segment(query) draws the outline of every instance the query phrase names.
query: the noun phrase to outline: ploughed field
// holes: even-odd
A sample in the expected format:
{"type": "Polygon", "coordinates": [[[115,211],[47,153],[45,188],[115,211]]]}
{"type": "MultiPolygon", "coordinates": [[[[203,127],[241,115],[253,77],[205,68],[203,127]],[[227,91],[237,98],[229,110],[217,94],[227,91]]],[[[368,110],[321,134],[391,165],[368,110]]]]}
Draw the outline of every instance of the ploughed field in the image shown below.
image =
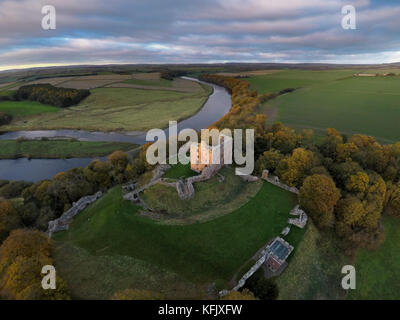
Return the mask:
{"type": "Polygon", "coordinates": [[[18,102],[0,101],[0,112],[6,112],[15,116],[10,124],[1,127],[1,131],[32,130],[77,129],[92,131],[146,131],[153,128],[165,128],[170,120],[181,120],[191,116],[201,109],[211,92],[211,88],[192,81],[181,79],[167,80],[161,79],[159,73],[150,73],[148,74],[126,75],[104,75],[73,77],[50,78],[24,83],[19,82],[6,85],[0,88],[0,95],[8,95],[22,85],[37,83],[48,83],[61,87],[91,90],[91,95],[82,101],[78,105],[67,108],[61,109],[29,101],[18,102]]]}
{"type": "MultiPolygon", "coordinates": [[[[354,77],[358,70],[337,70],[321,71],[286,70],[264,75],[252,76],[246,79],[251,83],[251,88],[256,90],[260,93],[276,92],[288,88],[299,88],[294,92],[283,95],[263,105],[263,111],[274,118],[273,120],[280,121],[287,125],[298,129],[305,128],[314,129],[318,135],[329,127],[335,128],[345,134],[351,135],[357,133],[372,135],[382,142],[391,143],[400,140],[400,130],[398,130],[398,120],[400,116],[400,76],[354,77]]],[[[366,70],[362,73],[378,73],[382,75],[388,72],[399,74],[399,70],[366,70]]]]}

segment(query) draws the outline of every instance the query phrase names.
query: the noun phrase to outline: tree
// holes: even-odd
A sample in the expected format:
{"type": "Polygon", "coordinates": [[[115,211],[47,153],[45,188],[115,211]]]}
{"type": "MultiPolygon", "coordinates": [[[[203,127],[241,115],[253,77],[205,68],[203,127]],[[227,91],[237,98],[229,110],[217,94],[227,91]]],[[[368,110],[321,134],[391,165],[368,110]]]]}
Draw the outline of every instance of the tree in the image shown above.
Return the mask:
{"type": "Polygon", "coordinates": [[[152,292],[147,290],[131,289],[125,289],[114,294],[111,299],[114,300],[160,300],[162,299],[162,295],[157,293],[152,292]]]}
{"type": "Polygon", "coordinates": [[[306,178],[303,185],[300,190],[299,195],[300,204],[311,217],[318,227],[323,228],[333,225],[334,219],[334,208],[337,202],[340,198],[340,192],[337,188],[333,180],[324,175],[313,175],[306,178]]]}
{"type": "Polygon", "coordinates": [[[275,282],[270,279],[266,279],[264,275],[264,270],[260,269],[248,279],[244,287],[252,292],[253,292],[255,297],[262,300],[275,300],[279,297],[279,292],[278,287],[275,282]]]}
{"type": "Polygon", "coordinates": [[[267,169],[271,172],[275,171],[275,170],[278,166],[280,162],[284,157],[278,150],[272,149],[271,150],[264,152],[258,159],[256,163],[256,171],[261,174],[263,170],[267,169]]]}
{"type": "Polygon", "coordinates": [[[223,300],[257,300],[253,293],[249,290],[245,288],[241,291],[230,291],[227,295],[220,299],[223,300]]]}
{"type": "Polygon", "coordinates": [[[6,239],[11,231],[19,227],[21,223],[21,220],[18,214],[10,201],[0,201],[0,244],[6,239]]]}
{"type": "Polygon", "coordinates": [[[350,192],[362,192],[362,193],[366,191],[369,184],[369,176],[364,172],[357,172],[357,174],[353,175],[350,176],[346,183],[346,189],[350,192]]]}
{"type": "Polygon", "coordinates": [[[287,157],[280,162],[277,171],[278,174],[285,183],[291,186],[296,186],[300,187],[312,168],[317,166],[319,163],[318,159],[312,151],[301,148],[298,148],[293,151],[292,155],[287,157]]]}
{"type": "Polygon", "coordinates": [[[386,205],[386,211],[390,214],[397,217],[400,217],[400,181],[398,184],[388,183],[387,186],[387,192],[385,201],[386,205]]]}
{"type": "Polygon", "coordinates": [[[60,277],[57,277],[57,290],[42,290],[41,285],[42,277],[41,272],[43,265],[53,265],[53,261],[51,257],[51,242],[45,234],[35,230],[22,229],[18,229],[11,232],[9,236],[3,243],[0,248],[0,297],[7,299],[68,299],[69,297],[67,293],[65,284],[60,277]]]}

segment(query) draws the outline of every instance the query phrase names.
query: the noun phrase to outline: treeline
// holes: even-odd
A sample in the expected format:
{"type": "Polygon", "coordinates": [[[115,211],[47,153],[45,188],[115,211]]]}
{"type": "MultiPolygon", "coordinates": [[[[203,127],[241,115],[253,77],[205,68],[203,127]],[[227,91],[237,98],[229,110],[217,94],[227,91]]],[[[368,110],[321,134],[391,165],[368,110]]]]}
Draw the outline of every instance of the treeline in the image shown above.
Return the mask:
{"type": "Polygon", "coordinates": [[[250,84],[246,81],[231,77],[216,75],[205,74],[200,76],[201,80],[217,84],[224,87],[231,94],[232,106],[229,112],[212,125],[210,128],[217,128],[222,129],[226,128],[230,129],[239,128],[254,128],[257,134],[261,134],[266,128],[266,116],[262,114],[257,114],[258,110],[262,103],[263,103],[278,96],[280,93],[274,93],[259,95],[256,90],[250,91],[250,84]]]}
{"type": "Polygon", "coordinates": [[[77,89],[63,88],[55,87],[49,84],[34,84],[20,87],[15,94],[14,97],[15,100],[25,100],[36,101],[45,104],[47,104],[63,108],[78,104],[81,101],[85,98],[90,95],[90,91],[85,89],[77,89]]]}
{"type": "Polygon", "coordinates": [[[183,76],[187,75],[187,73],[186,71],[174,70],[167,70],[165,71],[161,71],[160,73],[160,77],[163,79],[169,80],[173,80],[174,78],[183,76]]]}
{"type": "Polygon", "coordinates": [[[277,93],[258,95],[256,91],[250,91],[250,84],[244,80],[216,75],[202,75],[202,79],[225,87],[232,95],[232,108],[228,113],[213,125],[218,128],[254,128],[256,133],[255,149],[256,163],[256,173],[260,175],[265,168],[277,176],[285,183],[300,189],[299,199],[301,205],[310,215],[321,230],[333,227],[348,253],[352,253],[359,247],[375,248],[380,244],[384,236],[381,221],[382,214],[386,213],[400,217],[400,142],[390,145],[381,145],[372,137],[358,134],[350,137],[340,134],[336,129],[327,129],[323,142],[317,143],[312,130],[305,130],[298,132],[279,123],[266,127],[265,116],[257,114],[258,108],[262,103],[277,96],[295,90],[290,88],[277,93]]]}

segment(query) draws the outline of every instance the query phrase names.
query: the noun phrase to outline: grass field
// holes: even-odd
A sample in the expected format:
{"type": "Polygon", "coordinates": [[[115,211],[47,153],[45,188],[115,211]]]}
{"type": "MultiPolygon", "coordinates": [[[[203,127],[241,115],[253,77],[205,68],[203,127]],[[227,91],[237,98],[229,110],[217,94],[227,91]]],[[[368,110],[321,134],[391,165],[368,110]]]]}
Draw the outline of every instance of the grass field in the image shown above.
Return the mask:
{"type": "Polygon", "coordinates": [[[316,134],[322,134],[326,128],[333,127],[345,134],[351,135],[356,133],[360,133],[375,136],[380,142],[391,143],[400,140],[400,132],[398,128],[398,120],[400,116],[400,94],[398,90],[400,83],[400,77],[352,77],[353,70],[329,71],[284,71],[268,75],[251,77],[247,80],[252,84],[252,88],[257,89],[261,93],[278,91],[288,87],[301,88],[295,92],[281,96],[265,105],[262,111],[276,120],[281,121],[287,125],[298,129],[305,128],[315,129],[316,134]]]}
{"type": "Polygon", "coordinates": [[[194,92],[181,92],[157,90],[147,90],[127,88],[99,88],[91,90],[91,95],[76,106],[64,109],[57,113],[47,114],[14,121],[9,125],[1,127],[4,130],[13,131],[17,130],[66,129],[79,129],[91,131],[144,131],[153,128],[163,128],[167,126],[169,120],[180,120],[189,117],[198,111],[207,99],[212,89],[205,90],[200,87],[200,91],[194,92]]]}
{"type": "Polygon", "coordinates": [[[339,299],[362,300],[400,299],[400,286],[399,282],[400,276],[400,250],[398,245],[400,241],[400,235],[398,231],[400,227],[400,219],[384,215],[383,221],[385,232],[385,242],[376,250],[359,249],[354,258],[344,256],[337,244],[337,239],[331,234],[321,234],[311,222],[297,251],[290,262],[285,272],[276,280],[280,290],[280,299],[339,299]],[[345,292],[341,287],[341,281],[344,276],[341,272],[341,268],[345,265],[354,265],[356,269],[356,289],[345,292]]]}
{"type": "Polygon", "coordinates": [[[276,280],[279,290],[279,299],[284,300],[308,300],[345,299],[345,292],[341,287],[341,280],[344,275],[341,274],[341,268],[345,265],[353,263],[341,253],[343,252],[338,248],[335,235],[327,233],[321,234],[317,229],[313,223],[309,221],[307,229],[299,245],[294,252],[289,258],[289,265],[285,271],[276,280]]]}
{"type": "Polygon", "coordinates": [[[86,157],[104,156],[118,150],[128,151],[134,148],[138,145],[127,143],[105,142],[67,141],[69,140],[51,140],[47,141],[37,140],[22,141],[10,140],[0,140],[0,159],[12,159],[21,157],[34,158],[63,158],[86,157]]]}
{"type": "Polygon", "coordinates": [[[14,118],[18,118],[30,116],[38,114],[51,113],[55,113],[61,110],[59,108],[48,105],[42,104],[38,102],[26,101],[0,101],[0,112],[4,112],[9,114],[13,116],[14,118]]]}
{"type": "Polygon", "coordinates": [[[384,216],[383,221],[385,232],[385,241],[376,251],[360,250],[357,252],[355,265],[357,278],[356,285],[356,290],[349,290],[348,299],[386,300],[396,300],[400,299],[400,249],[399,245],[400,241],[400,219],[388,216],[384,216]]]}
{"type": "Polygon", "coordinates": [[[124,81],[124,83],[132,84],[136,85],[149,86],[155,86],[168,87],[172,87],[173,81],[168,80],[164,79],[152,80],[131,79],[124,81]]]}
{"type": "Polygon", "coordinates": [[[258,194],[242,207],[227,215],[208,222],[181,226],[162,225],[137,214],[139,208],[128,202],[122,200],[122,193],[120,188],[115,188],[110,191],[100,200],[77,216],[67,232],[63,232],[53,235],[56,240],[68,242],[73,245],[84,248],[92,254],[111,256],[127,256],[146,261],[151,264],[176,273],[195,283],[203,283],[220,279],[227,281],[269,240],[280,233],[287,222],[289,212],[295,204],[295,196],[268,183],[264,183],[258,194]]]}
{"type": "MultiPolygon", "coordinates": [[[[217,176],[204,182],[194,184],[195,191],[195,195],[192,199],[184,200],[180,199],[175,188],[170,187],[158,184],[151,187],[144,192],[143,199],[148,206],[156,211],[161,212],[161,216],[160,220],[164,223],[173,224],[188,224],[197,222],[210,220],[227,214],[247,203],[260,190],[262,183],[261,181],[250,183],[244,181],[234,174],[234,170],[230,168],[224,168],[219,172],[225,177],[222,183],[217,176]]],[[[168,171],[163,177],[178,178],[184,173],[185,165],[174,169],[177,167],[170,168],[174,172],[168,171]]],[[[187,176],[191,175],[191,172],[185,172],[187,176]]],[[[198,173],[193,172],[196,176],[198,173]]]]}
{"type": "Polygon", "coordinates": [[[74,247],[66,243],[56,243],[55,249],[52,255],[55,261],[55,265],[57,272],[67,283],[73,299],[92,299],[97,300],[110,299],[115,292],[127,289],[131,289],[148,290],[160,294],[167,299],[200,299],[204,297],[202,291],[196,286],[174,273],[152,265],[146,262],[131,257],[114,255],[112,256],[94,255],[81,248],[74,247]]]}

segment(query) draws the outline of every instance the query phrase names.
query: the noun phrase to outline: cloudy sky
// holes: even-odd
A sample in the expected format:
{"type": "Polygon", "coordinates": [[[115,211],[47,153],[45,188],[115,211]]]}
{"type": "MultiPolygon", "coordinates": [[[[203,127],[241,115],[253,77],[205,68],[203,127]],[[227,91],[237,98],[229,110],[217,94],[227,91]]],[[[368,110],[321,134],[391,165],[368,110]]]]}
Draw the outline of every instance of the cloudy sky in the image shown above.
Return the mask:
{"type": "Polygon", "coordinates": [[[38,66],[76,64],[141,63],[201,63],[224,62],[320,62],[343,63],[375,63],[400,62],[400,0],[111,0],[0,0],[0,70],[38,66]],[[50,4],[57,9],[57,30],[42,30],[42,6],[50,4]],[[342,29],[343,5],[353,5],[357,11],[357,30],[346,30],[342,29]]]}

